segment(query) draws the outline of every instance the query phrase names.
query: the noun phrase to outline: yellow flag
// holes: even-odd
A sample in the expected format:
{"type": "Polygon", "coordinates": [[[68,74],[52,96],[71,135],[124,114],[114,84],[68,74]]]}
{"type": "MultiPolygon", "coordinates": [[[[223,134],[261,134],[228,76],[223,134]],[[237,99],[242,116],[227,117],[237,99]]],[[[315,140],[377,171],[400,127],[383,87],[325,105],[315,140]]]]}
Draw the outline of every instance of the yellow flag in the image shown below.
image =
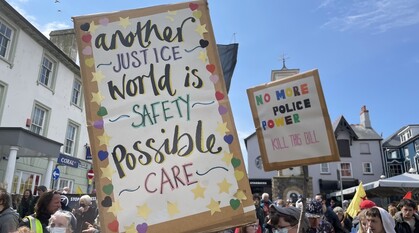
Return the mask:
{"type": "Polygon", "coordinates": [[[360,205],[362,201],[366,198],[366,193],[363,187],[362,183],[361,181],[352,200],[346,211],[348,215],[349,215],[353,218],[355,217],[360,209],[360,205]]]}
{"type": "Polygon", "coordinates": [[[76,193],[77,194],[83,194],[83,192],[80,186],[77,186],[76,193]]]}

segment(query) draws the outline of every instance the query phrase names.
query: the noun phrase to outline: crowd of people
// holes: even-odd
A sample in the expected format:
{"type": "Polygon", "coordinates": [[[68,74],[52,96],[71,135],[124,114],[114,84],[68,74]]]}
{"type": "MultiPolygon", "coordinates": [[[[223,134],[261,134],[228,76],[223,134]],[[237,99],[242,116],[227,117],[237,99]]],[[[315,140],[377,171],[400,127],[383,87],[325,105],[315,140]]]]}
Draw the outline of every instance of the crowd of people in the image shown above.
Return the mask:
{"type": "Polygon", "coordinates": [[[67,209],[61,198],[61,194],[68,192],[65,189],[61,191],[47,190],[46,186],[37,186],[38,195],[33,197],[30,189],[25,190],[24,194],[19,203],[13,208],[12,196],[4,188],[0,188],[0,233],[90,233],[98,233],[99,229],[97,221],[98,212],[96,207],[92,203],[92,198],[88,195],[82,195],[79,201],[79,207],[74,209],[67,209]]]}
{"type": "Polygon", "coordinates": [[[298,202],[285,201],[281,199],[273,202],[269,200],[269,194],[263,193],[262,198],[258,195],[253,195],[254,204],[258,221],[242,227],[236,228],[233,233],[419,233],[419,222],[418,205],[412,199],[403,199],[398,203],[390,203],[385,209],[376,205],[373,201],[366,199],[360,203],[357,215],[352,217],[346,213],[346,209],[349,203],[345,200],[341,205],[332,199],[328,204],[322,195],[318,194],[304,206],[300,196],[298,202]]]}

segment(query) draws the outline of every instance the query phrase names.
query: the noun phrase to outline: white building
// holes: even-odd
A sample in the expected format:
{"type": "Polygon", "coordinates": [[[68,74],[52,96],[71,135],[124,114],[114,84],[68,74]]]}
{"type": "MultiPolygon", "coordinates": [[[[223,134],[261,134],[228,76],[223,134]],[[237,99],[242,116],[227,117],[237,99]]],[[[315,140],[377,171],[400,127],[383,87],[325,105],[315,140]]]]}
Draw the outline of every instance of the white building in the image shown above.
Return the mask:
{"type": "Polygon", "coordinates": [[[44,185],[49,188],[60,189],[68,185],[73,192],[80,190],[87,192],[88,180],[86,176],[87,172],[91,167],[91,163],[85,160],[88,140],[79,67],[75,62],[75,57],[71,59],[57,47],[5,1],[0,1],[0,154],[0,181],[13,193],[21,194],[27,187],[34,192],[38,185],[44,185]],[[57,161],[60,174],[57,180],[52,179],[53,171],[57,166],[57,161]]]}

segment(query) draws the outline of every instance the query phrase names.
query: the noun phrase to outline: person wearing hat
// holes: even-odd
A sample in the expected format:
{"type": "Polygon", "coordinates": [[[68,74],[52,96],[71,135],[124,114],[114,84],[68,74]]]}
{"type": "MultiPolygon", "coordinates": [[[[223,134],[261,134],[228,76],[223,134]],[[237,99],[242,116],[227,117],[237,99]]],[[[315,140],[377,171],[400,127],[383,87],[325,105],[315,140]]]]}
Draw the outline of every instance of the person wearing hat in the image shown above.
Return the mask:
{"type": "Polygon", "coordinates": [[[305,232],[308,233],[335,233],[335,231],[331,223],[324,219],[323,216],[323,209],[321,201],[313,200],[307,205],[306,210],[306,216],[308,219],[309,225],[309,229],[305,232]]]}
{"type": "Polygon", "coordinates": [[[297,208],[292,206],[284,207],[274,205],[270,205],[270,211],[269,220],[266,228],[264,233],[278,232],[279,233],[297,233],[300,227],[301,228],[300,232],[305,232],[308,228],[308,219],[303,215],[300,223],[301,210],[297,208]]]}
{"type": "MultiPolygon", "coordinates": [[[[395,228],[395,222],[391,215],[384,209],[376,206],[371,208],[367,209],[366,213],[366,217],[368,225],[368,232],[373,233],[396,233],[395,228]]],[[[399,233],[399,231],[396,232],[399,233]]]]}

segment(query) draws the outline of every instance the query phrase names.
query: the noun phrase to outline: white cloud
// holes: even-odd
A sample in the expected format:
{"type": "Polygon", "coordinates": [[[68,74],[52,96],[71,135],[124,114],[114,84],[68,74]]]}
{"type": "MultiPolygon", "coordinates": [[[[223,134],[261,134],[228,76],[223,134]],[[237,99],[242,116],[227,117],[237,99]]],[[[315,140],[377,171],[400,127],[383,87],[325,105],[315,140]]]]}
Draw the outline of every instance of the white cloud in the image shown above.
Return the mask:
{"type": "Polygon", "coordinates": [[[345,7],[337,4],[330,4],[331,0],[327,0],[321,3],[321,8],[333,11],[335,16],[323,25],[323,27],[330,27],[342,31],[357,29],[364,29],[373,30],[374,33],[379,33],[388,31],[395,28],[399,28],[419,24],[419,1],[415,0],[375,0],[353,1],[348,1],[345,7]]]}
{"type": "Polygon", "coordinates": [[[49,38],[49,34],[51,31],[63,29],[68,29],[73,27],[71,26],[61,22],[51,22],[47,24],[42,26],[39,28],[37,29],[39,30],[48,38],[49,38]]]}

